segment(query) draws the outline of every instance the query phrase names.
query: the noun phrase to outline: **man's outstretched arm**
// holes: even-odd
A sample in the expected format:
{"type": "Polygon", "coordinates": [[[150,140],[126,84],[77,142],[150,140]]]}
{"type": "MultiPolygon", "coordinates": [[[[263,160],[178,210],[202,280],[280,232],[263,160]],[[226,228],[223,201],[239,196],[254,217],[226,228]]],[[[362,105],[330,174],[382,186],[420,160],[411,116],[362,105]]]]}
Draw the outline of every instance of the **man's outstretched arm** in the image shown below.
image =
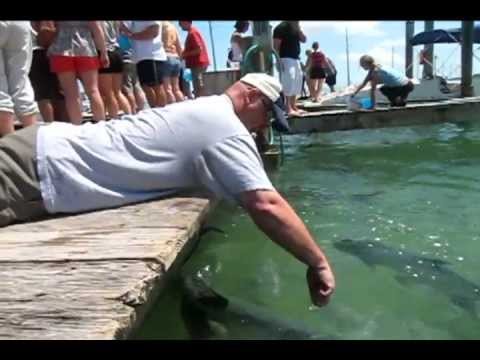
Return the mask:
{"type": "Polygon", "coordinates": [[[335,288],[335,281],[333,273],[326,257],[309,232],[303,222],[284,198],[277,191],[268,191],[257,190],[244,192],[240,196],[241,203],[258,227],[271,239],[285,249],[299,260],[308,266],[307,275],[307,280],[312,301],[315,305],[320,306],[327,304],[335,288]]]}

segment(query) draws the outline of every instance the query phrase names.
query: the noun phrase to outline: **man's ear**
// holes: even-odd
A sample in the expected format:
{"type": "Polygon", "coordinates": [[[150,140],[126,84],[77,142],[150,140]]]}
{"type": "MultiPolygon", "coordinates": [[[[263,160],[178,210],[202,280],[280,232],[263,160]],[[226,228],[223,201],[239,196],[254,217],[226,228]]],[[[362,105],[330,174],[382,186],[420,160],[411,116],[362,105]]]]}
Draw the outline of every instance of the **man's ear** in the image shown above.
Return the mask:
{"type": "Polygon", "coordinates": [[[246,100],[247,104],[253,103],[257,101],[262,96],[262,92],[258,89],[253,87],[251,88],[249,88],[246,93],[246,100]]]}

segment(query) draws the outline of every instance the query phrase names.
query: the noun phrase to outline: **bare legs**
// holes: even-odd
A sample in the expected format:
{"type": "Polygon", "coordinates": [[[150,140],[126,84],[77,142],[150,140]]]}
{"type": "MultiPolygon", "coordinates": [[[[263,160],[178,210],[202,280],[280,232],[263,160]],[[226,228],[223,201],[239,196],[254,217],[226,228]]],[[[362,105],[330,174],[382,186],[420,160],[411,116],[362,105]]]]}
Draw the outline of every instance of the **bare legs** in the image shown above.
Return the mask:
{"type": "Polygon", "coordinates": [[[132,114],[132,108],[129,103],[127,99],[123,94],[121,90],[122,82],[122,73],[103,73],[99,75],[99,89],[103,99],[105,100],[106,109],[108,113],[110,118],[118,118],[119,109],[122,109],[123,112],[127,114],[132,114]]]}
{"type": "Polygon", "coordinates": [[[106,118],[104,104],[98,88],[98,70],[92,70],[90,71],[83,72],[79,74],[86,93],[90,101],[93,116],[93,120],[96,121],[105,120],[106,118]]]}
{"type": "Polygon", "coordinates": [[[73,124],[81,124],[82,120],[82,116],[80,99],[80,95],[76,79],[76,75],[75,72],[62,72],[57,74],[59,82],[64,94],[67,111],[70,119],[73,124]]]}
{"type": "Polygon", "coordinates": [[[146,85],[142,85],[142,88],[145,93],[146,96],[150,107],[162,107],[166,105],[166,95],[165,90],[163,84],[158,84],[160,85],[148,86],[146,85]]]}
{"type": "MultiPolygon", "coordinates": [[[[4,111],[0,111],[0,137],[14,132],[14,113],[4,111]]],[[[37,113],[26,115],[20,115],[19,118],[23,125],[24,128],[28,126],[33,125],[37,122],[37,113]]]]}
{"type": "Polygon", "coordinates": [[[320,99],[321,95],[321,91],[323,87],[323,84],[325,80],[324,78],[319,78],[321,79],[316,78],[318,79],[312,79],[310,80],[311,84],[311,95],[312,101],[318,102],[320,99]]]}
{"type": "Polygon", "coordinates": [[[10,112],[2,111],[0,111],[0,137],[1,137],[10,133],[14,132],[14,114],[10,112]]]}

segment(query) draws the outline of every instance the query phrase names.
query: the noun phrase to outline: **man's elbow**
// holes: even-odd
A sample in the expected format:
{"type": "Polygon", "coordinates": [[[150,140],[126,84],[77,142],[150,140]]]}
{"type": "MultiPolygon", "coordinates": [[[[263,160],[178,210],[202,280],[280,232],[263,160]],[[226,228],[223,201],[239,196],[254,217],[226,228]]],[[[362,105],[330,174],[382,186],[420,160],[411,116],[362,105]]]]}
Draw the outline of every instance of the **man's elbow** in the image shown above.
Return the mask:
{"type": "Polygon", "coordinates": [[[260,201],[249,202],[251,203],[246,204],[245,208],[250,215],[255,218],[256,217],[264,217],[272,213],[273,207],[274,209],[274,205],[272,202],[259,200],[260,201]]]}
{"type": "Polygon", "coordinates": [[[242,204],[245,209],[253,218],[258,217],[263,217],[268,216],[275,212],[275,210],[279,203],[279,197],[278,193],[271,191],[266,192],[262,192],[261,194],[256,194],[246,197],[242,203],[242,204]]]}

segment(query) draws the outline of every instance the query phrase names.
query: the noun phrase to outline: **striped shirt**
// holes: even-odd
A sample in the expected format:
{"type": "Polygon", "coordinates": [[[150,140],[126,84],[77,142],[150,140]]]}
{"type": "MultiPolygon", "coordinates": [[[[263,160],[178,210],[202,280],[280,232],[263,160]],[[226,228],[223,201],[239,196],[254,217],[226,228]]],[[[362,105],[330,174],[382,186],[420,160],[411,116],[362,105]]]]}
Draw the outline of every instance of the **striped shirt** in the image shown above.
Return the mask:
{"type": "Polygon", "coordinates": [[[97,57],[97,50],[93,39],[93,35],[87,21],[56,21],[57,34],[52,44],[48,50],[48,55],[75,56],[97,57]]]}

